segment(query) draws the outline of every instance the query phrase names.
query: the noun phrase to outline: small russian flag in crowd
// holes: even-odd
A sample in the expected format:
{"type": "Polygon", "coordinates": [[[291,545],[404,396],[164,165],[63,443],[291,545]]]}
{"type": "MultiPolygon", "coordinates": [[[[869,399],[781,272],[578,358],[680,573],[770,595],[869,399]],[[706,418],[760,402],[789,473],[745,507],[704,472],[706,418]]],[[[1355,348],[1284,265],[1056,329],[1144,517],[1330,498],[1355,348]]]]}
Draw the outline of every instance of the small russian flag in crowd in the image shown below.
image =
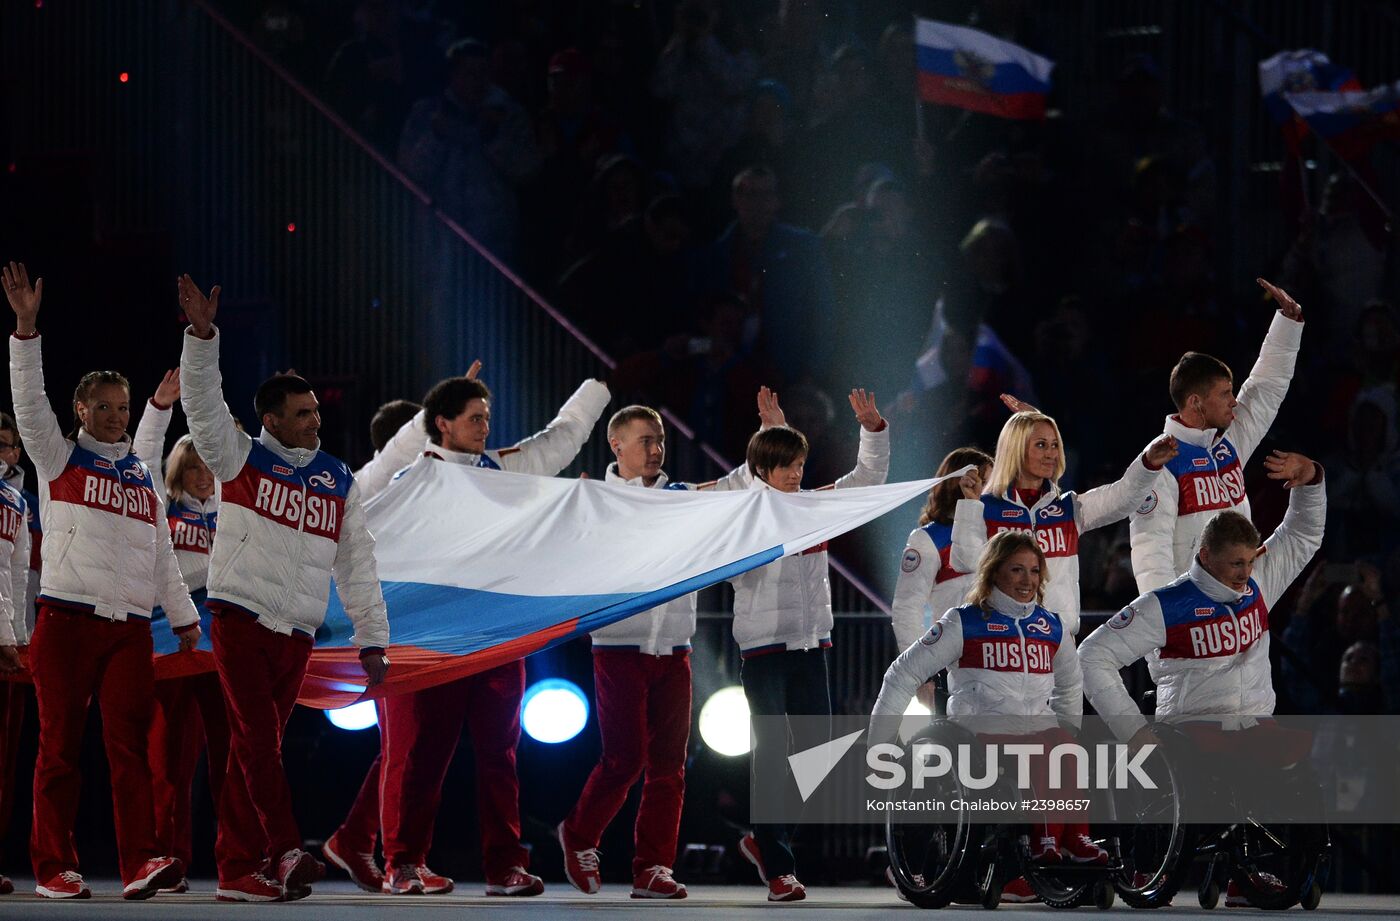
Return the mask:
{"type": "Polygon", "coordinates": [[[1054,62],[1019,46],[975,29],[918,18],[916,34],[918,91],[922,100],[1012,119],[1044,119],[1050,86],[1050,76],[1054,62]]]}
{"type": "Polygon", "coordinates": [[[1289,146],[1294,148],[1308,132],[1307,124],[1294,110],[1285,98],[1286,93],[1362,90],[1361,86],[1351,69],[1332,63],[1326,54],[1312,49],[1299,49],[1279,53],[1258,64],[1260,86],[1265,106],[1271,117],[1280,128],[1289,146]]]}
{"type": "Polygon", "coordinates": [[[1330,144],[1341,157],[1353,159],[1366,155],[1377,141],[1386,137],[1400,137],[1400,80],[1394,84],[1384,85],[1369,90],[1300,92],[1284,94],[1287,102],[1318,136],[1330,144]]]}

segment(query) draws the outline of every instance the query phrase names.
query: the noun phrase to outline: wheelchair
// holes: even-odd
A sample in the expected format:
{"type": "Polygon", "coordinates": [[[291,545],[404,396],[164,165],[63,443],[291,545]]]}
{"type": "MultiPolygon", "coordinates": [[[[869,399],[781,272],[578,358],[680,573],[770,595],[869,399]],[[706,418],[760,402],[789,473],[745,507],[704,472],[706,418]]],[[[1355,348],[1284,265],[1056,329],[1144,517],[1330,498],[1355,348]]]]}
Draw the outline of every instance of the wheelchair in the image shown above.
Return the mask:
{"type": "MultiPolygon", "coordinates": [[[[1089,866],[1037,864],[1030,859],[1030,832],[1023,823],[975,824],[964,810],[932,813],[928,822],[899,822],[891,812],[886,814],[886,840],[891,878],[904,898],[920,908],[942,908],[954,902],[997,908],[1005,882],[1021,875],[1045,904],[1057,908],[1072,908],[1091,903],[1104,910],[1113,906],[1116,896],[1115,877],[1123,872],[1116,839],[1097,840],[1110,854],[1109,864],[1089,866]]],[[[975,735],[951,722],[935,721],[912,742],[935,742],[950,746],[977,742],[975,735]]],[[[954,773],[930,779],[924,790],[927,797],[944,802],[974,798],[954,773]]],[[[1021,795],[1001,781],[984,795],[1014,800],[1021,795]]]]}
{"type": "MultiPolygon", "coordinates": [[[[1120,866],[1111,879],[1119,897],[1131,907],[1151,909],[1167,906],[1191,878],[1198,863],[1205,865],[1197,886],[1197,899],[1202,908],[1212,909],[1218,905],[1223,884],[1232,881],[1253,906],[1267,910],[1283,910],[1300,903],[1305,909],[1315,909],[1321,900],[1321,878],[1331,854],[1326,825],[1280,824],[1268,826],[1253,820],[1210,826],[1186,824],[1182,819],[1181,794],[1190,787],[1169,754],[1153,753],[1161,761],[1158,770],[1169,775],[1171,783],[1161,791],[1137,794],[1129,804],[1129,795],[1115,792],[1113,797],[1114,819],[1128,819],[1114,838],[1119,846],[1120,866]]],[[[1177,730],[1159,723],[1154,729],[1168,747],[1182,735],[1177,730]]],[[[1309,771],[1298,772],[1299,795],[1308,795],[1309,785],[1315,783],[1309,771]]],[[[1213,782],[1197,777],[1191,783],[1213,782]]]]}

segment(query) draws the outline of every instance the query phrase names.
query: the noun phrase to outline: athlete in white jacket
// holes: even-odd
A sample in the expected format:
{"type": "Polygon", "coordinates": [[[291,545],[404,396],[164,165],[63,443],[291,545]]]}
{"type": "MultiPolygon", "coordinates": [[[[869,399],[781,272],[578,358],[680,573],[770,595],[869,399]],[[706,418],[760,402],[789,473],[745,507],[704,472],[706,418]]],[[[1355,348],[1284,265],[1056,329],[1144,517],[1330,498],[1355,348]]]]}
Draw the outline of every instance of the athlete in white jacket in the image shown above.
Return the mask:
{"type": "Polygon", "coordinates": [[[324,871],[319,861],[303,850],[280,753],[281,738],[303,680],[315,631],[324,618],[332,579],[355,629],[354,639],[371,686],[382,680],[387,668],[388,624],[364,511],[347,465],[320,450],[318,402],[308,383],[295,375],[277,375],[260,385],[254,403],[264,429],[256,441],[237,428],[222,395],[217,328],[218,286],[206,297],[186,274],[179,281],[180,303],[192,326],[185,333],[180,372],[181,398],[196,450],[222,485],[220,515],[209,572],[208,591],[214,653],[230,719],[232,753],[220,800],[216,857],[219,868],[218,899],[256,901],[302,898],[324,871]],[[275,879],[262,872],[267,860],[275,867],[275,879]]]}
{"type": "MultiPolygon", "coordinates": [[[[682,899],[687,889],[672,877],[684,792],[684,768],[689,735],[692,691],[689,654],[696,625],[696,597],[693,593],[592,632],[595,692],[602,749],[601,760],[592,770],[574,808],[557,828],[567,880],[582,892],[593,894],[602,888],[597,847],[603,832],[619,811],[638,777],[645,777],[635,828],[635,851],[632,863],[633,898],[682,899]]],[[[729,490],[746,488],[750,478],[746,464],[715,481],[696,484],[669,481],[662,468],[665,458],[665,431],[661,415],[649,407],[633,405],[617,411],[608,423],[608,442],[617,460],[607,468],[606,482],[663,490],[729,490]]],[[[784,423],[775,396],[765,386],[759,393],[760,418],[765,425],[784,423]]]]}
{"type": "Polygon", "coordinates": [[[1216,517],[1204,530],[1198,556],[1185,574],[1166,586],[1145,593],[1092,633],[1080,647],[1087,696],[1120,739],[1151,732],[1127,690],[1118,670],[1145,656],[1157,690],[1157,718],[1172,719],[1206,716],[1231,720],[1272,715],[1275,699],[1270,670],[1269,611],[1321,546],[1326,514],[1326,495],[1322,468],[1303,455],[1276,451],[1264,461],[1269,476],[1292,490],[1284,520],[1261,548],[1253,525],[1238,511],[1216,517]]]}
{"type": "Polygon", "coordinates": [[[983,489],[975,471],[964,477],[965,498],[957,503],[949,562],[958,571],[973,571],[988,539],[1003,529],[1031,530],[1048,558],[1046,605],[1063,619],[1072,636],[1078,633],[1080,609],[1079,537],[1083,533],[1124,519],[1139,503],[1154,475],[1177,453],[1175,439],[1162,435],[1134,459],[1119,481],[1082,492],[1061,491],[1058,482],[1065,469],[1065,451],[1058,428],[1052,417],[1033,410],[1017,412],[1007,420],[999,436],[992,476],[983,489]]]}
{"type": "MultiPolygon", "coordinates": [[[[516,759],[525,676],[524,660],[517,661],[416,692],[391,696],[385,700],[387,719],[380,816],[385,864],[383,891],[392,894],[434,894],[451,892],[454,880],[433,872],[426,864],[442,782],[464,725],[470,725],[477,777],[476,791],[487,896],[534,896],[544,891],[542,879],[529,872],[530,853],[521,843],[516,759]]],[[[557,474],[575,458],[611,397],[602,381],[586,381],[544,430],[506,449],[486,449],[490,428],[491,392],[481,381],[460,377],[441,381],[423,398],[423,433],[431,442],[416,463],[454,463],[482,468],[547,476],[557,474]]]]}
{"type": "MultiPolygon", "coordinates": [[[[24,473],[17,465],[22,454],[22,442],[17,425],[8,413],[0,412],[0,474],[0,482],[23,499],[25,516],[22,554],[9,556],[9,596],[14,615],[11,624],[10,644],[16,654],[7,653],[3,640],[8,637],[0,637],[0,672],[17,670],[21,661],[18,652],[27,646],[32,622],[33,593],[37,592],[37,573],[30,586],[30,566],[35,556],[31,543],[34,532],[30,526],[37,526],[37,497],[32,498],[24,489],[24,473]],[[16,562],[25,564],[22,573],[15,570],[16,562]]],[[[13,792],[17,774],[19,747],[30,694],[28,684],[17,681],[0,681],[0,828],[8,827],[15,799],[13,792]]],[[[0,872],[0,896],[14,891],[13,883],[0,872]]],[[[3,556],[3,539],[0,539],[0,556],[3,556]]]]}
{"type": "Polygon", "coordinates": [[[1257,280],[1279,305],[1256,362],[1236,399],[1230,367],[1210,356],[1193,352],[1185,354],[1172,372],[1170,391],[1178,412],[1166,418],[1165,433],[1178,441],[1180,452],[1154,477],[1130,521],[1132,563],[1139,591],[1145,593],[1170,583],[1193,564],[1204,526],[1219,512],[1231,508],[1249,517],[1249,504],[1245,489],[1244,467],[1269,430],[1286,395],[1303,333],[1303,310],[1285,291],[1261,279],[1257,280]]]}
{"type": "Polygon", "coordinates": [[[199,636],[198,620],[178,570],[149,468],[131,453],[128,434],[130,391],[125,379],[114,372],[91,372],[80,381],[73,404],[80,423],[72,439],[64,438],[45,393],[37,318],[42,296],[42,280],[31,286],[24,265],[12,263],[3,270],[3,286],[16,317],[10,368],[17,423],[37,472],[42,515],[54,539],[45,543],[39,612],[28,652],[39,705],[40,741],[34,784],[34,816],[31,850],[38,895],[53,898],[85,897],[90,893],[79,872],[73,836],[80,790],[77,769],[89,704],[95,696],[102,706],[124,897],[145,899],[184,876],[180,860],[159,855],[154,835],[152,798],[146,774],[145,729],[150,717],[154,681],[150,616],[158,601],[178,631],[182,648],[192,648],[199,636]]]}
{"type": "MultiPolygon", "coordinates": [[[[750,770],[774,774],[788,770],[789,732],[779,730],[773,717],[831,715],[825,650],[830,647],[833,621],[826,544],[822,544],[757,568],[730,580],[735,589],[733,634],[742,656],[741,679],[752,715],[763,718],[752,722],[755,743],[750,770]]],[[[755,477],[750,488],[799,492],[809,446],[803,434],[785,425],[757,431],[748,444],[747,463],[755,477]]],[[[805,898],[805,887],[797,880],[791,845],[792,825],[758,825],[739,842],[740,853],[755,866],[771,901],[797,901],[805,898]]],[[[877,409],[873,394],[853,389],[849,400],[861,429],[856,469],[823,489],[883,484],[889,469],[889,428],[877,409]]],[[[793,751],[805,748],[800,739],[791,741],[793,751]]]]}
{"type": "MultiPolygon", "coordinates": [[[[230,732],[225,702],[217,671],[211,670],[157,680],[156,705],[148,734],[148,753],[155,804],[157,841],[189,867],[192,856],[192,785],[200,756],[207,748],[208,786],[214,805],[218,804],[228,760],[230,732]]],[[[153,469],[156,488],[165,504],[171,539],[181,572],[200,613],[202,627],[208,631],[210,615],[205,602],[210,553],[217,530],[218,495],[216,477],[198,455],[189,434],[178,439],[166,457],[165,442],[174,407],[180,397],[178,369],[167,372],[143,410],[133,442],[135,452],[153,469]]],[[[178,892],[188,891],[187,880],[173,888],[178,892]]]]}

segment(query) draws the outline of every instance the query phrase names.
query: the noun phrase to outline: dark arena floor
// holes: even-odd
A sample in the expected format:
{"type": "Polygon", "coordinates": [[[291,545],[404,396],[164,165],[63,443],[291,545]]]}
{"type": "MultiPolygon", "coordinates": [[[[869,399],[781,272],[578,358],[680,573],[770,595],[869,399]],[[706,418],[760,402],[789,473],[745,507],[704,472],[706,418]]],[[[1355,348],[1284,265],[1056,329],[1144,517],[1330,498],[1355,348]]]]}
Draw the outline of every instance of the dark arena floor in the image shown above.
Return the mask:
{"type": "MultiPolygon", "coordinates": [[[[212,898],[213,881],[196,881],[196,891],[181,896],[164,895],[146,902],[125,902],[118,897],[116,880],[90,880],[95,898],[78,902],[50,902],[31,896],[32,881],[16,879],[17,893],[0,899],[0,920],[13,921],[68,919],[198,919],[204,921],[233,918],[263,921],[349,921],[353,919],[470,917],[475,921],[516,921],[583,917],[604,918],[624,914],[641,918],[663,913],[669,920],[753,918],[757,912],[800,912],[804,918],[877,919],[896,911],[913,916],[918,910],[896,899],[891,889],[858,886],[813,888],[805,902],[783,905],[767,904],[758,886],[692,886],[687,900],[667,903],[632,900],[623,886],[605,888],[602,893],[589,898],[556,883],[541,897],[526,899],[486,898],[470,883],[448,896],[390,898],[364,894],[345,881],[318,884],[315,895],[296,903],[251,905],[215,903],[212,898]]],[[[1400,916],[1400,896],[1328,895],[1314,914],[1335,918],[1400,916]]],[[[1238,913],[1241,909],[1200,910],[1190,892],[1178,897],[1179,905],[1153,917],[1205,918],[1238,913]]],[[[1051,917],[1063,914],[1039,905],[1005,905],[998,909],[1026,917],[1051,917]]],[[[954,906],[937,912],[939,917],[980,917],[986,914],[982,908],[954,906]]],[[[1112,911],[1120,918],[1132,910],[1119,903],[1112,911]]],[[[1097,910],[1082,907],[1076,913],[1093,915],[1097,910]]]]}

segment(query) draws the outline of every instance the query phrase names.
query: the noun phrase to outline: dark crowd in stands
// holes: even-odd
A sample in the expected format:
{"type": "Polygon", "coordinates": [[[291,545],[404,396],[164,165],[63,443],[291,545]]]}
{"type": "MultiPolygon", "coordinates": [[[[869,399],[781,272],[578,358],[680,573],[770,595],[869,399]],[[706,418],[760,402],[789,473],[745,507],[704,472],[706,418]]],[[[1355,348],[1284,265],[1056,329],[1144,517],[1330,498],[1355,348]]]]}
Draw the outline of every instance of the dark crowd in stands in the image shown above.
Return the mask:
{"type": "MultiPolygon", "coordinates": [[[[813,444],[813,462],[847,457],[840,395],[853,384],[873,389],[902,442],[891,478],[929,476],[945,449],[964,443],[991,449],[1007,413],[997,396],[1008,391],[1056,416],[1068,444],[1068,484],[1081,488],[1116,479],[1133,448],[1161,430],[1168,370],[1187,349],[1223,357],[1243,383],[1273,311],[1262,294],[1219,276],[1221,151],[1201,127],[1173,113],[1160,61],[1130,55],[1093,111],[1057,110],[1044,122],[1010,121],[927,105],[917,116],[912,4],[885,0],[450,3],[427,0],[284,0],[240,22],[479,242],[522,276],[619,363],[609,383],[618,399],[671,407],[727,456],[740,456],[753,424],[753,392],[770,383],[813,444]]],[[[1400,477],[1400,341],[1390,229],[1365,190],[1338,168],[1309,207],[1281,193],[1278,217],[1294,242],[1257,271],[1288,289],[1305,308],[1308,328],[1287,404],[1259,455],[1283,446],[1322,459],[1328,472],[1330,514],[1323,553],[1272,620],[1286,709],[1302,712],[1400,712],[1400,477]]],[[[1125,524],[1085,539],[1084,609],[1113,610],[1136,596],[1125,524]]],[[[917,3],[921,15],[972,25],[1039,52],[1036,3],[917,3]]],[[[1280,520],[1287,497],[1254,468],[1248,482],[1257,520],[1267,530],[1280,520]]],[[[812,484],[838,471],[808,468],[812,484]]]]}

